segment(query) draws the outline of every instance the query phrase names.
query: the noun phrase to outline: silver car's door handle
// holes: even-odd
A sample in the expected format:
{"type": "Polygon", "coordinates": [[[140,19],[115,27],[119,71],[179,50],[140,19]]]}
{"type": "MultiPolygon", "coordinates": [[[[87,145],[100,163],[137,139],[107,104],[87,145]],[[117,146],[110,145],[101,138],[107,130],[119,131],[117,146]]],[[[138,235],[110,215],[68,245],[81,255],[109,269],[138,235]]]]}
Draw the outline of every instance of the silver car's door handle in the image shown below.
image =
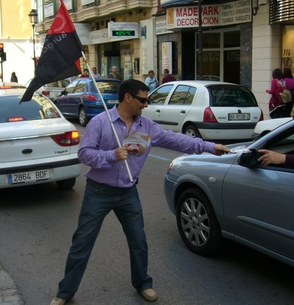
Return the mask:
{"type": "Polygon", "coordinates": [[[185,114],[185,110],[183,110],[179,113],[184,114],[185,114]]]}
{"type": "Polygon", "coordinates": [[[157,113],[161,112],[159,111],[161,110],[156,110],[157,113]]]}

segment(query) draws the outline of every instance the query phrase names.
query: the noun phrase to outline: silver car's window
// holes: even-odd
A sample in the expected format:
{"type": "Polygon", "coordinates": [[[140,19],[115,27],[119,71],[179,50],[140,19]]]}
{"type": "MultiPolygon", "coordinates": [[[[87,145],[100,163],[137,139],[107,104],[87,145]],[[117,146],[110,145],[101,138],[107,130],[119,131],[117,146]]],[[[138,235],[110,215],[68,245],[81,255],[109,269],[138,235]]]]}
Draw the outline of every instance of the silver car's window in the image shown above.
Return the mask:
{"type": "Polygon", "coordinates": [[[196,92],[196,88],[188,86],[182,85],[181,85],[177,87],[173,93],[171,98],[169,102],[169,104],[174,105],[188,105],[192,104],[193,99],[196,92]]]}
{"type": "Polygon", "coordinates": [[[149,97],[149,103],[152,104],[164,104],[167,97],[171,90],[172,90],[173,86],[174,85],[167,85],[160,87],[160,88],[152,93],[149,97]]]}
{"type": "Polygon", "coordinates": [[[34,95],[31,101],[24,102],[20,103],[21,96],[7,96],[0,98],[0,105],[1,109],[0,114],[0,123],[14,122],[23,121],[38,120],[49,119],[60,118],[60,114],[52,103],[46,98],[40,95],[34,95]]]}
{"type": "Polygon", "coordinates": [[[231,107],[235,106],[244,107],[248,107],[257,106],[257,102],[254,96],[251,91],[244,87],[239,86],[221,85],[213,85],[207,87],[208,91],[209,91],[210,95],[211,106],[220,107],[231,107]]]}

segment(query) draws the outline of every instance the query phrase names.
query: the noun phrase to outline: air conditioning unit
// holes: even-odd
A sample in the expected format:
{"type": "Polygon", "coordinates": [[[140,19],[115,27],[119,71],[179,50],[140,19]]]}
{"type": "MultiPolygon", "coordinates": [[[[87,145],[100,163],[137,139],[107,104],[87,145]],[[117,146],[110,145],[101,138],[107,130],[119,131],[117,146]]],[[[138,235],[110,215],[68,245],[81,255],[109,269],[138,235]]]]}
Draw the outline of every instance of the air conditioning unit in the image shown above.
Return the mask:
{"type": "Polygon", "coordinates": [[[268,4],[267,3],[267,0],[258,0],[258,4],[259,6],[264,5],[268,4]]]}

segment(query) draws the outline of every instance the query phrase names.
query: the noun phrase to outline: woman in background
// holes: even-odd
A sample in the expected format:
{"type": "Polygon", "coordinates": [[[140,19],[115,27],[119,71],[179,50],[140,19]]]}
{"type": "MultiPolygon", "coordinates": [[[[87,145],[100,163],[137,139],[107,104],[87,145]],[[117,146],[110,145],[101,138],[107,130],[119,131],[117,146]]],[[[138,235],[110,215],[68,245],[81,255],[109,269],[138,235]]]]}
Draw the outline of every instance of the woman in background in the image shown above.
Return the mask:
{"type": "Polygon", "coordinates": [[[283,78],[283,73],[281,69],[277,68],[278,69],[273,70],[272,75],[271,89],[270,90],[266,90],[266,92],[272,95],[272,96],[269,102],[269,108],[270,116],[273,120],[275,118],[279,118],[283,117],[283,113],[285,105],[282,100],[281,95],[282,92],[286,85],[286,83],[283,78]]]}
{"type": "Polygon", "coordinates": [[[18,79],[15,72],[12,72],[10,81],[13,82],[18,82],[18,79]]]}
{"type": "MultiPolygon", "coordinates": [[[[290,90],[294,90],[294,81],[291,69],[289,68],[284,68],[283,72],[284,74],[284,79],[286,83],[286,89],[288,89],[291,93],[292,91],[290,90]]],[[[291,116],[291,112],[293,107],[293,94],[292,96],[292,102],[288,103],[286,103],[284,109],[283,113],[283,117],[289,117],[291,116]]]]}
{"type": "Polygon", "coordinates": [[[145,83],[149,88],[149,92],[151,92],[156,88],[158,87],[159,83],[156,77],[155,78],[155,74],[153,70],[151,70],[147,73],[150,75],[146,78],[145,83]]]}

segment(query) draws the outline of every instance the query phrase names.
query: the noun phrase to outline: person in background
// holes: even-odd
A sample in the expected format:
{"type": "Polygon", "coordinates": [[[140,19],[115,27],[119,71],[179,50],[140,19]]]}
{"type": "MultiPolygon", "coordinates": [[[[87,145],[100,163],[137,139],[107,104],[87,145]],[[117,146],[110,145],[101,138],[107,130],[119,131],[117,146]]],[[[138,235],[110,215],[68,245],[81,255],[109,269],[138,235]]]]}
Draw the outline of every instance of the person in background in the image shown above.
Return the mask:
{"type": "Polygon", "coordinates": [[[149,92],[151,92],[156,88],[158,87],[159,83],[156,77],[155,78],[155,74],[153,70],[150,70],[148,73],[149,76],[146,78],[145,83],[149,88],[149,92]]]}
{"type": "Polygon", "coordinates": [[[271,89],[269,91],[267,88],[266,92],[272,95],[269,102],[269,108],[270,116],[273,120],[275,118],[279,118],[283,117],[283,113],[285,105],[282,100],[281,95],[281,94],[283,90],[286,85],[286,83],[283,78],[283,73],[281,69],[277,68],[278,69],[273,70],[272,75],[271,89]]]}
{"type": "Polygon", "coordinates": [[[277,164],[275,165],[284,164],[290,168],[294,168],[294,155],[292,154],[285,154],[279,153],[272,151],[264,149],[261,149],[257,151],[264,154],[257,160],[263,164],[261,165],[267,166],[271,164],[277,164]]]}
{"type": "Polygon", "coordinates": [[[89,70],[88,69],[84,69],[83,71],[83,75],[82,73],[80,77],[83,78],[89,77],[89,70]]]}
{"type": "MultiPolygon", "coordinates": [[[[288,89],[292,94],[292,89],[294,92],[294,80],[291,69],[289,68],[284,68],[283,72],[284,74],[284,79],[286,83],[286,89],[288,89]]],[[[288,103],[285,104],[283,112],[283,117],[289,117],[291,116],[291,112],[293,107],[293,99],[292,97],[292,102],[288,103]]],[[[292,96],[293,98],[293,95],[292,96]]]]}
{"type": "Polygon", "coordinates": [[[12,72],[10,81],[13,82],[18,82],[18,79],[15,72],[12,72]]]}
{"type": "MultiPolygon", "coordinates": [[[[149,87],[140,81],[132,79],[121,82],[119,89],[119,104],[110,109],[108,115],[105,111],[92,118],[86,128],[83,141],[78,152],[79,160],[89,167],[86,173],[87,181],[77,228],[73,236],[72,242],[66,263],[64,278],[59,283],[59,289],[57,295],[52,301],[50,305],[63,305],[69,300],[73,298],[79,286],[104,219],[109,212],[113,211],[120,222],[128,243],[130,259],[131,279],[132,285],[145,300],[151,302],[156,301],[158,297],[154,290],[152,277],[148,273],[148,247],[144,227],[143,212],[137,188],[139,175],[152,147],[162,147],[191,154],[199,154],[206,152],[219,156],[228,153],[229,149],[223,145],[205,141],[200,138],[193,138],[181,133],[175,133],[170,130],[165,130],[157,123],[147,117],[142,116],[142,110],[148,106],[148,95],[149,87]],[[126,159],[133,179],[130,179],[125,163],[126,159]],[[117,133],[115,136],[109,119],[109,114],[117,133]],[[116,136],[117,136],[122,146],[118,146],[116,136]]],[[[95,300],[98,305],[99,300],[95,300]]]]}
{"type": "Polygon", "coordinates": [[[118,67],[114,66],[112,67],[112,71],[108,76],[108,78],[112,78],[117,79],[122,81],[123,80],[121,74],[118,73],[117,68],[118,67]]]}
{"type": "Polygon", "coordinates": [[[101,75],[97,72],[97,68],[95,67],[92,68],[93,75],[95,79],[101,78],[101,75]]]}
{"type": "Polygon", "coordinates": [[[164,69],[163,72],[164,76],[162,80],[162,84],[172,81],[176,81],[176,78],[170,74],[169,75],[169,71],[168,69],[164,69]]]}

